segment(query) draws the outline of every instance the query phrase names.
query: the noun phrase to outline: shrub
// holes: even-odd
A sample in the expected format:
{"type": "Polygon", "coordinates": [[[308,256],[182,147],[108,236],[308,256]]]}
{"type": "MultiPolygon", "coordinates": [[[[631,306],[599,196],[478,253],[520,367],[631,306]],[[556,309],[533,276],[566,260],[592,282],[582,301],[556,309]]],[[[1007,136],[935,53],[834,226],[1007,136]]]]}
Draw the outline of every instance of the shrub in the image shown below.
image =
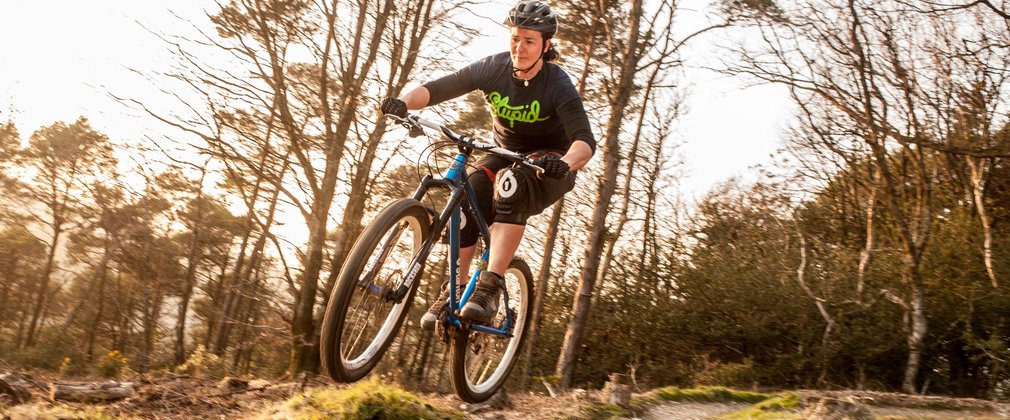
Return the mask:
{"type": "Polygon", "coordinates": [[[756,376],[754,372],[753,360],[747,358],[741,363],[714,363],[709,367],[703,371],[696,373],[694,377],[695,383],[699,385],[723,385],[737,387],[753,387],[756,383],[756,376]]]}
{"type": "Polygon", "coordinates": [[[203,345],[199,345],[190,355],[188,359],[182,364],[175,369],[180,372],[184,372],[190,375],[194,378],[201,378],[206,374],[215,378],[224,376],[224,365],[218,356],[207,351],[203,345]]]}
{"type": "Polygon", "coordinates": [[[103,376],[109,378],[118,378],[127,364],[128,360],[119,350],[113,350],[106,354],[103,355],[99,363],[99,373],[103,376]]]}

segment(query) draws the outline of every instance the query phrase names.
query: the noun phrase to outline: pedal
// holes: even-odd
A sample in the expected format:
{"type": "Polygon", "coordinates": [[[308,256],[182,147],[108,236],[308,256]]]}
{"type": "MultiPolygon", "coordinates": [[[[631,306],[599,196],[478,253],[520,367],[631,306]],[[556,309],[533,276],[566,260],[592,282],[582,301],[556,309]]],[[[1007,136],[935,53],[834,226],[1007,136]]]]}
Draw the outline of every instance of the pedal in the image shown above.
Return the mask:
{"type": "Polygon", "coordinates": [[[504,330],[507,331],[506,337],[513,337],[513,329],[517,315],[515,310],[511,308],[507,308],[507,316],[504,322],[504,330]]]}

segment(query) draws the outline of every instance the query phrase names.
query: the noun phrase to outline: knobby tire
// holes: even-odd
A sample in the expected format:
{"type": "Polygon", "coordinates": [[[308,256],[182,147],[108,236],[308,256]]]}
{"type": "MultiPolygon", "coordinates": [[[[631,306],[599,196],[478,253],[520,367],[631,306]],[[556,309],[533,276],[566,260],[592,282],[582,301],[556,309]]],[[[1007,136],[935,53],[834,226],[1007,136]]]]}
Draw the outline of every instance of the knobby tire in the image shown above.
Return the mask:
{"type": "MultiPolygon", "coordinates": [[[[510,305],[515,312],[515,327],[512,332],[512,337],[504,337],[473,331],[467,328],[454,330],[452,335],[451,352],[451,379],[455,391],[460,398],[469,403],[477,403],[489,399],[504,385],[512,368],[519,357],[532,316],[533,298],[533,277],[527,264],[522,259],[513,259],[506,274],[506,287],[510,290],[509,297],[510,305]],[[493,354],[497,348],[501,348],[503,354],[498,358],[493,354]]],[[[496,321],[504,316],[504,305],[500,304],[496,321]]],[[[501,325],[493,321],[494,326],[501,325]]]]}
{"type": "Polygon", "coordinates": [[[325,372],[334,380],[340,382],[354,382],[368,374],[376,365],[394,340],[409,309],[420,281],[416,280],[399,304],[383,297],[384,292],[394,288],[409,268],[410,260],[430,233],[430,216],[421,203],[413,199],[401,199],[385,207],[359,236],[347,257],[332,291],[325,311],[321,329],[320,346],[321,361],[325,372]],[[374,337],[365,335],[374,329],[374,337]]]}

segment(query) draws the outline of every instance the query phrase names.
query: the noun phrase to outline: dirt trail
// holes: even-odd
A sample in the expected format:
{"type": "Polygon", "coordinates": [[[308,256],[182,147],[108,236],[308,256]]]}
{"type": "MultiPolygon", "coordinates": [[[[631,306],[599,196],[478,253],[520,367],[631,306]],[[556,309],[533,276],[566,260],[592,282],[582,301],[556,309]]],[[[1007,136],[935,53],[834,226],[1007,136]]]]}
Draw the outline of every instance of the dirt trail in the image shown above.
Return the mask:
{"type": "Polygon", "coordinates": [[[748,404],[734,403],[709,403],[672,402],[651,408],[641,418],[651,420],[680,419],[689,420],[708,419],[713,418],[750,407],[748,404]]]}
{"type": "MultiPolygon", "coordinates": [[[[103,405],[101,410],[105,415],[160,419],[219,418],[249,418],[263,412],[268,407],[300,394],[303,387],[335,386],[326,382],[314,380],[291,382],[252,381],[237,391],[215,381],[178,377],[143,382],[136,396],[103,405]]],[[[858,405],[873,418],[902,419],[1010,419],[1010,404],[980,400],[854,391],[795,391],[797,395],[809,403],[825,399],[858,405]]],[[[464,404],[452,394],[418,394],[424,399],[434,404],[461,411],[469,419],[509,419],[582,418],[586,416],[585,408],[601,398],[598,391],[578,391],[564,396],[554,397],[524,393],[509,394],[508,398],[479,405],[464,404]]],[[[710,419],[748,408],[749,404],[731,403],[667,402],[650,406],[640,417],[646,419],[710,419]]],[[[76,418],[67,414],[95,411],[89,405],[60,402],[51,403],[40,389],[31,389],[32,399],[30,403],[6,408],[0,400],[0,419],[59,418],[76,418]]],[[[36,378],[37,382],[44,383],[46,378],[36,378]]],[[[834,418],[815,415],[811,418],[834,418]]]]}

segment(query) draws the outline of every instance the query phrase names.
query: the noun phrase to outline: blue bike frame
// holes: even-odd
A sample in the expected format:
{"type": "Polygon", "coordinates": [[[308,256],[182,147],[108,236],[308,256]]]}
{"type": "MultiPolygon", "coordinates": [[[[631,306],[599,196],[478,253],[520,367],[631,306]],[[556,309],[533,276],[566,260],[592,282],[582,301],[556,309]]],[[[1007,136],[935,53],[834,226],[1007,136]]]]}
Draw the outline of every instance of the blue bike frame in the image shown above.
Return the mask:
{"type": "MultiPolygon", "coordinates": [[[[414,199],[420,201],[431,187],[445,187],[451,191],[450,197],[445,207],[433,222],[429,236],[412,262],[410,272],[417,272],[412,268],[424,263],[448,223],[449,243],[449,312],[444,322],[462,329],[463,324],[456,314],[472,295],[478,278],[482,270],[487,266],[489,255],[490,234],[487,225],[479,211],[474,192],[465,179],[465,169],[469,154],[461,151],[456,156],[449,170],[440,178],[435,178],[429,174],[423,178],[420,185],[413,195],[414,199]],[[457,298],[457,287],[459,267],[461,216],[465,198],[470,221],[477,223],[480,239],[486,244],[480,263],[467,283],[462,295],[457,298]]],[[[510,336],[514,320],[509,306],[509,298],[507,290],[503,290],[506,309],[506,320],[500,328],[477,324],[469,324],[470,330],[503,336],[510,336]]],[[[406,292],[416,279],[416,275],[408,275],[400,289],[406,292]]]]}

